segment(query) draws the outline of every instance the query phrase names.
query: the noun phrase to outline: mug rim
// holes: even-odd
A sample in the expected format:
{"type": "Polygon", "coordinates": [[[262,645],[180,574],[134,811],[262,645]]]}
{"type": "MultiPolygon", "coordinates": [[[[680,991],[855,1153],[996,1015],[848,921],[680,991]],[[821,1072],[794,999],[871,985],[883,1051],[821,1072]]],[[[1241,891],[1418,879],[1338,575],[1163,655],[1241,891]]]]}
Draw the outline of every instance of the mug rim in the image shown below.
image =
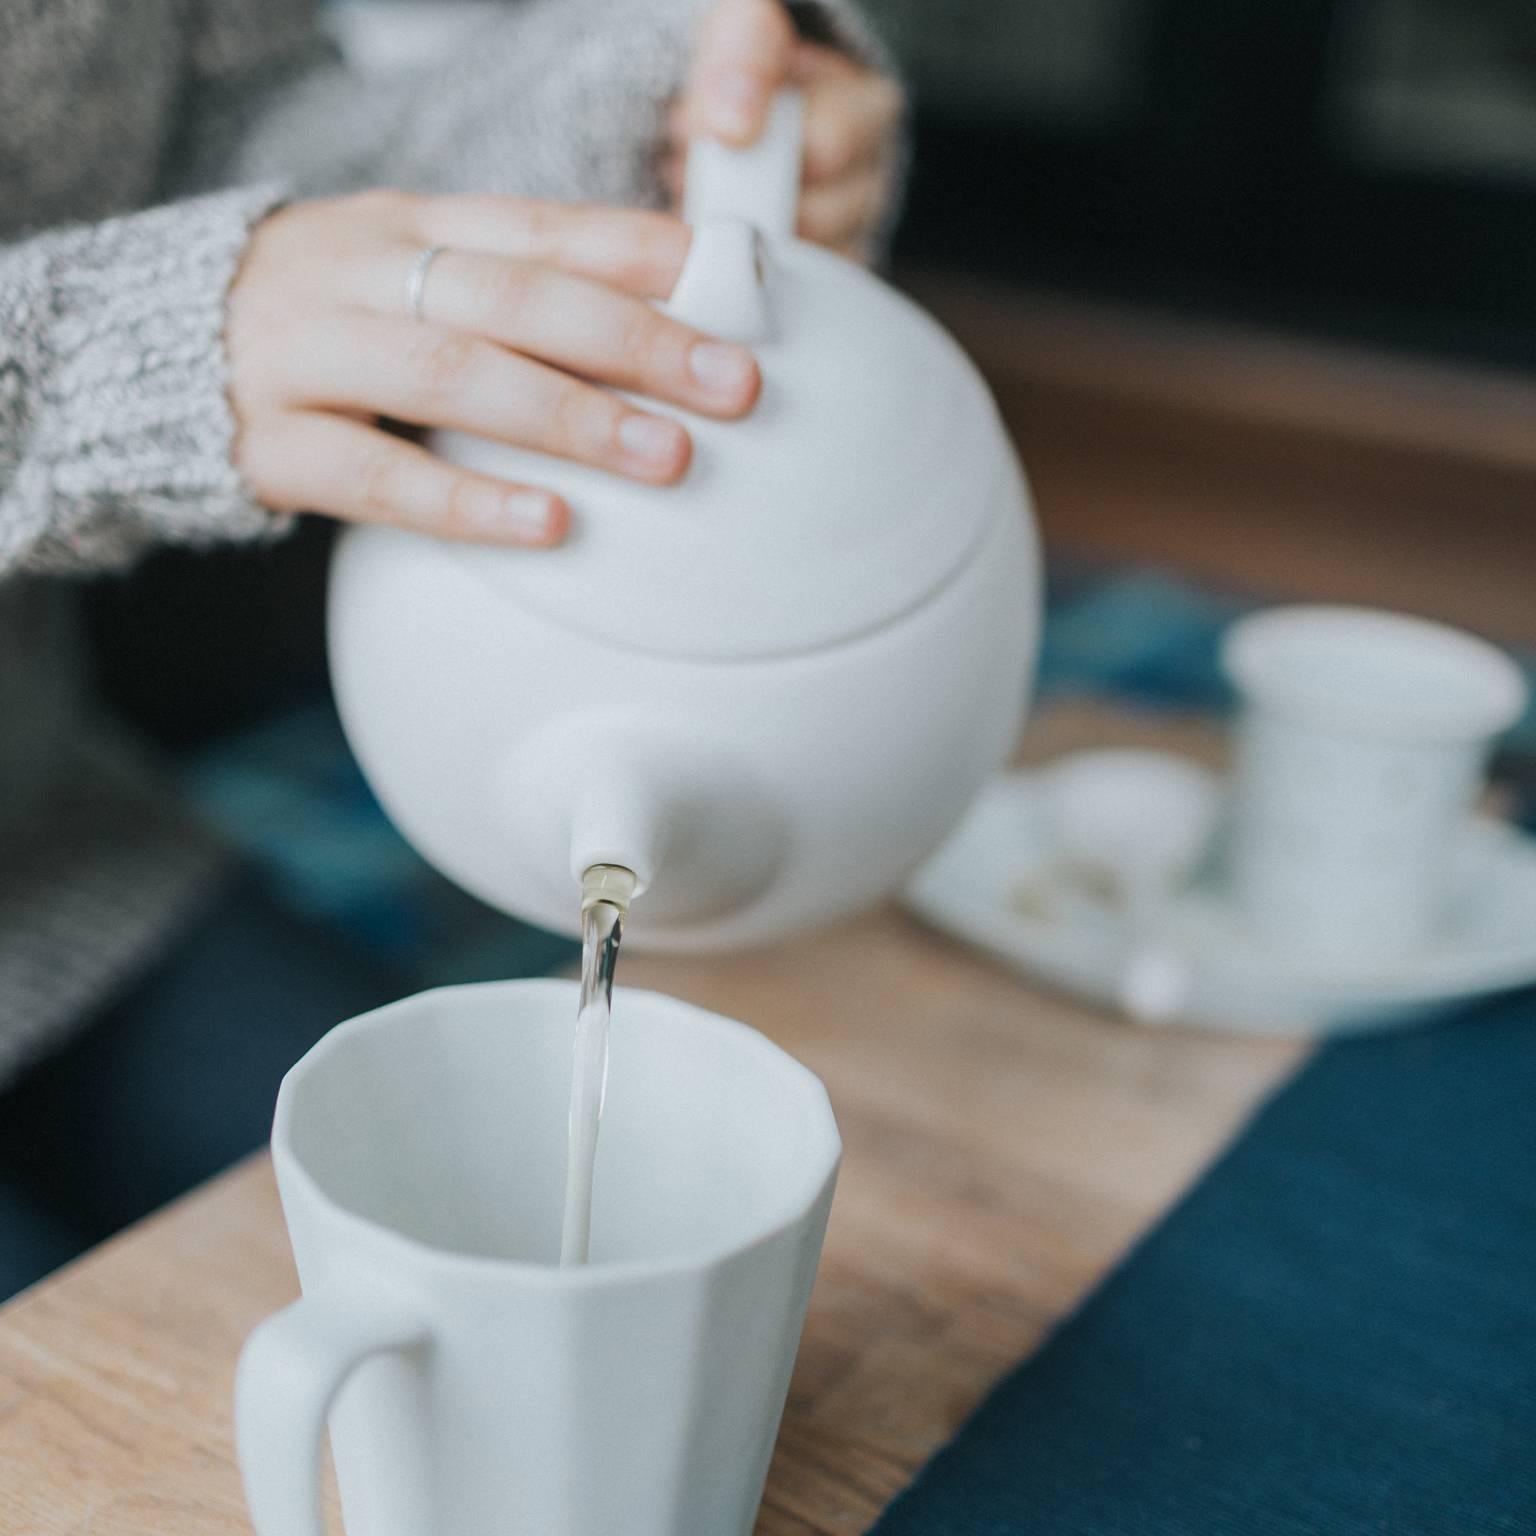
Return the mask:
{"type": "Polygon", "coordinates": [[[425,1002],[464,994],[558,992],[571,998],[573,1026],[579,982],[551,977],[457,984],[425,989],[337,1023],[287,1070],[279,1088],[269,1146],[281,1193],[288,1179],[333,1219],[382,1250],[410,1258],[411,1262],[480,1277],[512,1278],[541,1287],[586,1289],[705,1272],[803,1223],[836,1178],[841,1163],[842,1141],[826,1087],[815,1073],[752,1026],[652,989],[616,987],[616,993],[657,1003],[710,1029],[725,1029],[813,1091],[812,1128],[817,1140],[807,1153],[808,1170],[773,1209],[771,1218],[737,1240],[664,1257],[622,1260],[570,1266],[471,1253],[425,1241],[370,1217],[334,1197],[308,1168],[292,1143],[293,1092],[312,1066],[362,1036],[393,1027],[399,1016],[420,1008],[425,1002]]]}

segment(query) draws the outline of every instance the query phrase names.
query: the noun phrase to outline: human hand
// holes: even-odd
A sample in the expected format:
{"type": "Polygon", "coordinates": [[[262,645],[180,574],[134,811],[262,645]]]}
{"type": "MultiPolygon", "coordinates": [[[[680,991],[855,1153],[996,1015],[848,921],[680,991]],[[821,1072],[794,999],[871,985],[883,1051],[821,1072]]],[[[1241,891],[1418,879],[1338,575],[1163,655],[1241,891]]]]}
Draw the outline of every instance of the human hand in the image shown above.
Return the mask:
{"type": "Polygon", "coordinates": [[[671,294],[689,245],[687,226],[666,214],[487,197],[426,197],[374,191],[346,198],[296,203],[268,217],[255,231],[228,298],[226,337],[238,467],[255,498],[276,510],[311,510],[350,520],[398,524],[450,538],[533,546],[555,545],[566,535],[571,510],[551,492],[466,472],[380,427],[381,417],[414,426],[454,428],[588,464],[659,486],[680,480],[692,454],[687,429],[670,417],[650,413],[610,392],[618,388],[723,419],[743,416],[756,402],[761,380],[751,352],[679,324],[645,301],[671,294]],[[408,312],[407,285],[414,263],[428,247],[442,247],[427,269],[419,319],[408,312]]]}
{"type": "Polygon", "coordinates": [[[687,142],[694,136],[709,135],[738,146],[753,142],[763,129],[774,91],[786,84],[799,85],[805,96],[803,177],[797,233],[859,261],[870,258],[872,238],[892,195],[894,179],[891,146],[904,103],[899,85],[832,48],[799,40],[787,11],[778,0],[718,0],[704,16],[684,95],[670,110],[663,173],[675,205],[680,207],[687,142]]]}

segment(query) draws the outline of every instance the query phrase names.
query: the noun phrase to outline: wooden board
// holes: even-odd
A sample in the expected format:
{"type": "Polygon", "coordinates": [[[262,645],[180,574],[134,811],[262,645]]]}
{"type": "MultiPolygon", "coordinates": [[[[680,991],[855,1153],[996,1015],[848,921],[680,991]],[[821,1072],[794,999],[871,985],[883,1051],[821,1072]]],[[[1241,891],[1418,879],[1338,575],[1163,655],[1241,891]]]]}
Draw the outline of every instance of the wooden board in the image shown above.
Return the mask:
{"type": "Polygon", "coordinates": [[[1030,473],[1047,544],[1054,554],[1169,566],[1181,575],[1270,598],[1345,601],[1423,612],[1515,644],[1536,644],[1531,572],[1536,568],[1536,380],[1166,315],[1161,316],[941,274],[905,273],[902,281],[955,332],[986,373],[1030,473]]]}
{"type": "MultiPolygon", "coordinates": [[[[847,1146],[844,1172],[759,1529],[766,1536],[856,1536],[958,1425],[989,1385],[1038,1341],[1198,1173],[1263,1094],[1295,1065],[1303,1048],[1291,1043],[1134,1029],[1035,990],[889,909],[776,949],[709,960],[628,959],[624,982],[664,990],[749,1021],[807,1061],[829,1084],[847,1146]]],[[[22,1536],[213,1536],[247,1530],[229,1435],[234,1357],[249,1328],[296,1293],[269,1164],[261,1155],[0,1309],[0,1532],[22,1536]]],[[[1036,733],[1036,751],[1081,741],[1165,733],[1078,711],[1036,733]]]]}

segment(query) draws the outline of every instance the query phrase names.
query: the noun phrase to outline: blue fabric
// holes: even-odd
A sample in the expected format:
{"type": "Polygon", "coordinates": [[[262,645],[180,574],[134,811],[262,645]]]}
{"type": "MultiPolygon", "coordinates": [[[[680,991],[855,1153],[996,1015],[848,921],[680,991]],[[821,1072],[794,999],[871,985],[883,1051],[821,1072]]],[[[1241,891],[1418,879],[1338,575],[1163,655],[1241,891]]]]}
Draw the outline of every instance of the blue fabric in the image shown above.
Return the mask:
{"type": "Polygon", "coordinates": [[[1218,654],[1221,632],[1248,606],[1237,599],[1204,591],[1153,570],[1058,578],[1051,590],[1042,648],[1039,687],[1043,699],[1064,694],[1095,694],[1125,699],[1139,706],[1222,712],[1230,706],[1230,693],[1220,672],[1218,654]]]}
{"type": "Polygon", "coordinates": [[[876,1526],[877,1536],[1486,1536],[1536,1532],[1536,993],[1520,993],[1427,1031],[1330,1045],[1274,1098],[1220,1163],[1041,1351],[1007,1379],[876,1526]]]}
{"type": "Polygon", "coordinates": [[[184,784],[192,803],[258,869],[283,906],[319,928],[328,929],[399,970],[413,990],[431,986],[543,974],[577,958],[578,946],[491,909],[437,874],[397,833],[373,795],[349,749],[330,700],[318,700],[204,751],[184,767],[184,784]]]}
{"type": "Polygon", "coordinates": [[[268,1136],[278,1084],[289,1066],[337,1022],[403,995],[410,987],[398,973],[282,910],[255,882],[243,880],[227,889],[160,959],[57,1050],[0,1094],[0,1300],[262,1145],[268,1136]]]}

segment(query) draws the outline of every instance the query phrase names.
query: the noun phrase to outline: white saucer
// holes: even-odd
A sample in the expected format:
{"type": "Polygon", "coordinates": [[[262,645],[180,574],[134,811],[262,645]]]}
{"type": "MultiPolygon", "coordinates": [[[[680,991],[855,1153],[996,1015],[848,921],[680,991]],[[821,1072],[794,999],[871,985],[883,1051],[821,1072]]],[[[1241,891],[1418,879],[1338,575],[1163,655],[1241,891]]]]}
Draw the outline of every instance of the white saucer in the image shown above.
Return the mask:
{"type": "Polygon", "coordinates": [[[1536,981],[1536,840],[1489,818],[1470,819],[1457,865],[1450,919],[1440,940],[1388,964],[1318,963],[1267,949],[1209,883],[1169,894],[1143,915],[1139,939],[1111,896],[1080,881],[1063,865],[1050,818],[1047,770],[1003,774],[987,787],[945,846],[918,871],[904,895],[909,909],[936,927],[993,954],[1035,978],[1144,1020],[1250,1032],[1323,1034],[1413,1023],[1435,1007],[1536,981]]]}

